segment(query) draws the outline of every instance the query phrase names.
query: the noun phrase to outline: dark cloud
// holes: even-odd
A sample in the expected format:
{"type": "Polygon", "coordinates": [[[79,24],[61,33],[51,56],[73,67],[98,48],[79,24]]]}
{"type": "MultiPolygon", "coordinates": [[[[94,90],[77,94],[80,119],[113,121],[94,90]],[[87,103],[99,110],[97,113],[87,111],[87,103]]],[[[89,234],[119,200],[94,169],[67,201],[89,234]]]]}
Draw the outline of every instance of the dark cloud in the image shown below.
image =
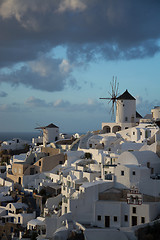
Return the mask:
{"type": "MultiPolygon", "coordinates": [[[[132,59],[150,57],[154,56],[160,49],[159,39],[160,37],[160,29],[158,25],[160,21],[160,1],[138,0],[114,0],[58,0],[1,0],[0,5],[0,67],[10,67],[19,62],[31,62],[58,46],[66,47],[67,55],[70,61],[81,61],[87,62],[102,57],[108,60],[123,59],[132,59]]],[[[38,79],[34,72],[30,71],[30,67],[27,66],[13,74],[10,79],[14,85],[16,81],[35,88],[39,85],[39,89],[43,89],[52,91],[64,89],[55,80],[49,81],[45,79],[46,87],[42,81],[38,82],[38,79]],[[51,87],[51,83],[58,84],[56,88],[51,87]],[[17,79],[21,77],[21,82],[17,79]]],[[[60,82],[65,84],[67,76],[63,78],[60,75],[60,82]]],[[[1,82],[5,78],[1,76],[1,82]]]]}
{"type": "Polygon", "coordinates": [[[6,92],[2,91],[0,91],[0,97],[6,97],[8,94],[6,92]]]}
{"type": "Polygon", "coordinates": [[[72,87],[77,86],[76,84],[76,80],[71,76],[72,68],[72,67],[67,60],[63,59],[64,60],[50,58],[48,57],[41,57],[33,61],[27,62],[26,64],[19,69],[14,69],[12,70],[8,73],[0,73],[0,82],[7,82],[13,84],[11,85],[16,85],[23,84],[23,85],[31,87],[35,89],[39,89],[45,91],[60,91],[64,89],[66,85],[72,85],[72,87]]]}

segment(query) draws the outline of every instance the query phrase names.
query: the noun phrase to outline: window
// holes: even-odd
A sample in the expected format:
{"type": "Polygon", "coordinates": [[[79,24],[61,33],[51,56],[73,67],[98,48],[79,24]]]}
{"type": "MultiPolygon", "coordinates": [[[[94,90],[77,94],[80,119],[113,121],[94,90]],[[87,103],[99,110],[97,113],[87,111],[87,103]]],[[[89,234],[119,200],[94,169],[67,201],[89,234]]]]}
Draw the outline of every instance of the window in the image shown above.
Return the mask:
{"type": "Polygon", "coordinates": [[[114,216],[114,222],[117,222],[117,216],[114,216]]]}
{"type": "Polygon", "coordinates": [[[147,168],[150,168],[150,162],[147,162],[147,168]]]}
{"type": "Polygon", "coordinates": [[[89,144],[89,147],[92,148],[92,144],[89,144]]]}
{"type": "Polygon", "coordinates": [[[65,207],[65,213],[67,213],[67,207],[65,207]]]}
{"type": "Polygon", "coordinates": [[[128,215],[124,215],[124,221],[127,222],[128,222],[128,215]]]}
{"type": "Polygon", "coordinates": [[[133,132],[133,135],[135,135],[135,132],[133,132]]]}
{"type": "Polygon", "coordinates": [[[71,182],[69,181],[67,181],[67,186],[70,187],[71,186],[71,182]]]}
{"type": "Polygon", "coordinates": [[[128,121],[128,117],[125,117],[125,121],[127,122],[128,121]]]}
{"type": "Polygon", "coordinates": [[[141,223],[145,223],[145,217],[141,217],[141,223]]]}
{"type": "Polygon", "coordinates": [[[140,135],[142,135],[142,132],[140,130],[140,135]]]}
{"type": "Polygon", "coordinates": [[[41,161],[39,161],[39,166],[41,166],[41,161]]]}
{"type": "Polygon", "coordinates": [[[18,217],[18,223],[20,223],[20,217],[18,217]]]}
{"type": "Polygon", "coordinates": [[[98,221],[101,221],[101,215],[98,215],[97,218],[98,221]]]}
{"type": "Polygon", "coordinates": [[[136,207],[133,207],[132,209],[132,213],[136,213],[136,207]]]}
{"type": "Polygon", "coordinates": [[[121,174],[121,176],[124,176],[124,171],[122,169],[121,174]]]}
{"type": "Polygon", "coordinates": [[[132,175],[136,175],[136,172],[134,171],[133,170],[132,175]]]}

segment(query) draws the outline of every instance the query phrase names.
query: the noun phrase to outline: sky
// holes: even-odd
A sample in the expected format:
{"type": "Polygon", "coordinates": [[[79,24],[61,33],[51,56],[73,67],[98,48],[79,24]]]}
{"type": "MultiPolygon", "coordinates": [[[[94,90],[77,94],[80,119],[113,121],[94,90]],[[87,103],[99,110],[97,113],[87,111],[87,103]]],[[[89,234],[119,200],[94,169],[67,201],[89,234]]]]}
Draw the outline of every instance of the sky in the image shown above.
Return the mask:
{"type": "Polygon", "coordinates": [[[60,127],[60,132],[84,132],[101,129],[101,123],[114,120],[110,112],[111,106],[107,101],[98,99],[102,97],[108,97],[111,90],[110,82],[116,78],[119,85],[119,96],[127,89],[136,98],[137,110],[143,116],[151,111],[154,106],[160,105],[160,22],[160,1],[142,0],[75,0],[0,0],[0,116],[0,132],[23,132],[32,131],[39,126],[44,126],[53,123],[60,127]]]}

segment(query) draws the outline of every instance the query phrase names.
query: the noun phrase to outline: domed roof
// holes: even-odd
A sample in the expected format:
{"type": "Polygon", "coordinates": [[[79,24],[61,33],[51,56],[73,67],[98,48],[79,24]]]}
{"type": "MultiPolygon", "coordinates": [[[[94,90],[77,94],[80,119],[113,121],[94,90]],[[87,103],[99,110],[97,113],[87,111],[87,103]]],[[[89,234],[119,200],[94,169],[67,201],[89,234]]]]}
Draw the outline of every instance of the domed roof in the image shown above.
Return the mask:
{"type": "Polygon", "coordinates": [[[119,156],[118,161],[120,163],[123,165],[138,165],[140,164],[144,166],[148,162],[150,162],[156,164],[160,164],[160,160],[156,153],[151,151],[134,151],[130,152],[124,152],[119,156]]]}

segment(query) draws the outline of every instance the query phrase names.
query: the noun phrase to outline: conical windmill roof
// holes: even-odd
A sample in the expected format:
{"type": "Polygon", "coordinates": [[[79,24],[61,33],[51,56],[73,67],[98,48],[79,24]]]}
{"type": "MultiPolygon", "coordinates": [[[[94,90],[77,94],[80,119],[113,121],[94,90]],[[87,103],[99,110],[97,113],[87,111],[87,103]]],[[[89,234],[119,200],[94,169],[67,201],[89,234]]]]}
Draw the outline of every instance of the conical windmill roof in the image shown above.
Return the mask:
{"type": "Polygon", "coordinates": [[[128,92],[127,88],[126,91],[121,95],[116,99],[118,100],[137,100],[128,92]]]}
{"type": "Polygon", "coordinates": [[[40,129],[53,128],[59,128],[59,127],[55,125],[52,123],[46,126],[34,128],[36,129],[40,129]]]}

